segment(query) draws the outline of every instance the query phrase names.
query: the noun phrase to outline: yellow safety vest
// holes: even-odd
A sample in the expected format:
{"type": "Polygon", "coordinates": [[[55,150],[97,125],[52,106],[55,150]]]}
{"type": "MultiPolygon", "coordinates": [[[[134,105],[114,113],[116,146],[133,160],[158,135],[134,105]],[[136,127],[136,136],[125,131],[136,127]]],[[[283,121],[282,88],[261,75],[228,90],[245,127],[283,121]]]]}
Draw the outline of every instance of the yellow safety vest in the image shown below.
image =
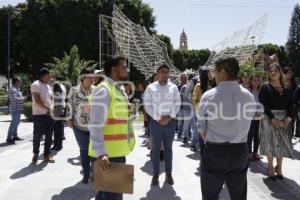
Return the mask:
{"type": "MultiPolygon", "coordinates": [[[[133,150],[135,143],[135,137],[133,131],[133,125],[129,119],[128,102],[123,94],[114,86],[106,80],[105,80],[96,87],[104,87],[108,90],[110,97],[110,105],[108,109],[108,117],[103,128],[104,144],[106,152],[109,158],[121,157],[126,156],[133,150]]],[[[92,147],[92,140],[90,140],[89,149],[88,153],[90,157],[96,158],[96,154],[92,147]]],[[[93,97],[91,95],[89,98],[89,102],[91,102],[93,97]]]]}

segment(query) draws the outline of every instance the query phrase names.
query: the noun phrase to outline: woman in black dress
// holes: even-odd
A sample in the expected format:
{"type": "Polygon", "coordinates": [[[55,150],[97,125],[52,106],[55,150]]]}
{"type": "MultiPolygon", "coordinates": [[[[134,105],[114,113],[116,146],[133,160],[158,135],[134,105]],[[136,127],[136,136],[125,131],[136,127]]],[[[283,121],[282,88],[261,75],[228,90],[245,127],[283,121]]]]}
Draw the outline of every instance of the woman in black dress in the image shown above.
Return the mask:
{"type": "Polygon", "coordinates": [[[268,82],[262,85],[259,94],[259,101],[263,104],[264,108],[264,116],[260,124],[260,135],[261,139],[260,148],[260,154],[267,156],[268,160],[268,176],[273,179],[278,178],[283,179],[282,169],[282,165],[283,157],[293,158],[292,148],[291,144],[289,140],[289,136],[291,133],[292,104],[292,93],[290,88],[286,87],[283,80],[283,73],[278,63],[273,63],[270,67],[268,71],[268,82]],[[274,169],[273,162],[273,158],[276,157],[277,165],[274,169]]]}

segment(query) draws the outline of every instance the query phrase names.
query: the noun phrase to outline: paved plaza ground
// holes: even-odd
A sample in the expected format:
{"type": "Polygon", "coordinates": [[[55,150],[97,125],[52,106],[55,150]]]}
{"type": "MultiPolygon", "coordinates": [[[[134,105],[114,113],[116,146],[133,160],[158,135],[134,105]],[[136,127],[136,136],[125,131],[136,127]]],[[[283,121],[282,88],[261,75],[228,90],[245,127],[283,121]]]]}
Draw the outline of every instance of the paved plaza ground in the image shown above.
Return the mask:
{"type": "MultiPolygon", "coordinates": [[[[92,188],[91,184],[85,185],[81,184],[79,152],[72,130],[69,128],[65,128],[66,138],[63,150],[54,156],[56,163],[47,165],[42,162],[42,155],[36,166],[30,164],[32,156],[32,123],[23,120],[19,127],[19,136],[26,139],[12,146],[6,146],[5,140],[10,120],[10,117],[1,115],[0,118],[0,200],[87,200],[94,199],[95,194],[92,188]]],[[[136,147],[134,151],[127,159],[127,163],[135,165],[135,186],[133,195],[125,195],[124,200],[201,200],[201,194],[199,168],[200,157],[199,152],[193,153],[188,147],[188,145],[184,145],[179,141],[175,141],[174,146],[174,173],[175,185],[172,187],[168,185],[164,184],[164,173],[160,178],[160,187],[150,187],[152,168],[149,156],[149,152],[145,146],[145,139],[143,136],[143,128],[142,124],[137,122],[135,126],[137,141],[136,147]]],[[[254,162],[250,164],[248,176],[248,199],[252,200],[265,199],[278,199],[295,200],[300,199],[300,143],[295,144],[295,160],[287,159],[284,160],[283,171],[286,178],[282,181],[277,180],[273,181],[266,179],[266,161],[265,157],[261,162],[254,162]]],[[[225,200],[230,199],[227,192],[225,186],[219,198],[225,200]]],[[[163,171],[163,161],[161,167],[163,171]]]]}

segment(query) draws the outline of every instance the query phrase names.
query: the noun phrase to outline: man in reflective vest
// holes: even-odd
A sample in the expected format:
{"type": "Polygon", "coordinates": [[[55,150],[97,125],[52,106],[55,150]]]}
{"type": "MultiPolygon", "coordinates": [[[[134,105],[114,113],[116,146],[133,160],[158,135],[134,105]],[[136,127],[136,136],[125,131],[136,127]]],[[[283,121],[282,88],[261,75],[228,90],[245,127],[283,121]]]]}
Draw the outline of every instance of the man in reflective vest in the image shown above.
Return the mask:
{"type": "MultiPolygon", "coordinates": [[[[120,88],[121,84],[118,83],[127,79],[128,73],[126,62],[126,59],[122,57],[113,57],[107,59],[104,65],[104,72],[107,77],[104,81],[99,84],[93,91],[90,97],[90,105],[91,105],[89,126],[90,134],[90,140],[89,155],[99,160],[101,169],[104,171],[110,170],[108,166],[109,162],[120,163],[126,163],[126,157],[133,149],[135,142],[131,121],[129,116],[130,114],[129,105],[127,97],[120,88]]],[[[98,191],[96,196],[96,200],[122,200],[124,195],[117,193],[113,193],[98,191]]]]}

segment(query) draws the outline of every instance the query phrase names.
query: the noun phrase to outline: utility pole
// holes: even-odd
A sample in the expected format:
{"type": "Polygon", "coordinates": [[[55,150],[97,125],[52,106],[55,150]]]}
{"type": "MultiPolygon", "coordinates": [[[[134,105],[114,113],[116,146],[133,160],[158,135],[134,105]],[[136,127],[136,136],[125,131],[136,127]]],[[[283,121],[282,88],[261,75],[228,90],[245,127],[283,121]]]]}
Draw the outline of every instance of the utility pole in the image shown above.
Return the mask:
{"type": "Polygon", "coordinates": [[[8,86],[8,90],[11,86],[11,18],[9,13],[8,16],[8,30],[7,41],[8,39],[7,44],[7,65],[8,63],[7,72],[8,86]]]}

